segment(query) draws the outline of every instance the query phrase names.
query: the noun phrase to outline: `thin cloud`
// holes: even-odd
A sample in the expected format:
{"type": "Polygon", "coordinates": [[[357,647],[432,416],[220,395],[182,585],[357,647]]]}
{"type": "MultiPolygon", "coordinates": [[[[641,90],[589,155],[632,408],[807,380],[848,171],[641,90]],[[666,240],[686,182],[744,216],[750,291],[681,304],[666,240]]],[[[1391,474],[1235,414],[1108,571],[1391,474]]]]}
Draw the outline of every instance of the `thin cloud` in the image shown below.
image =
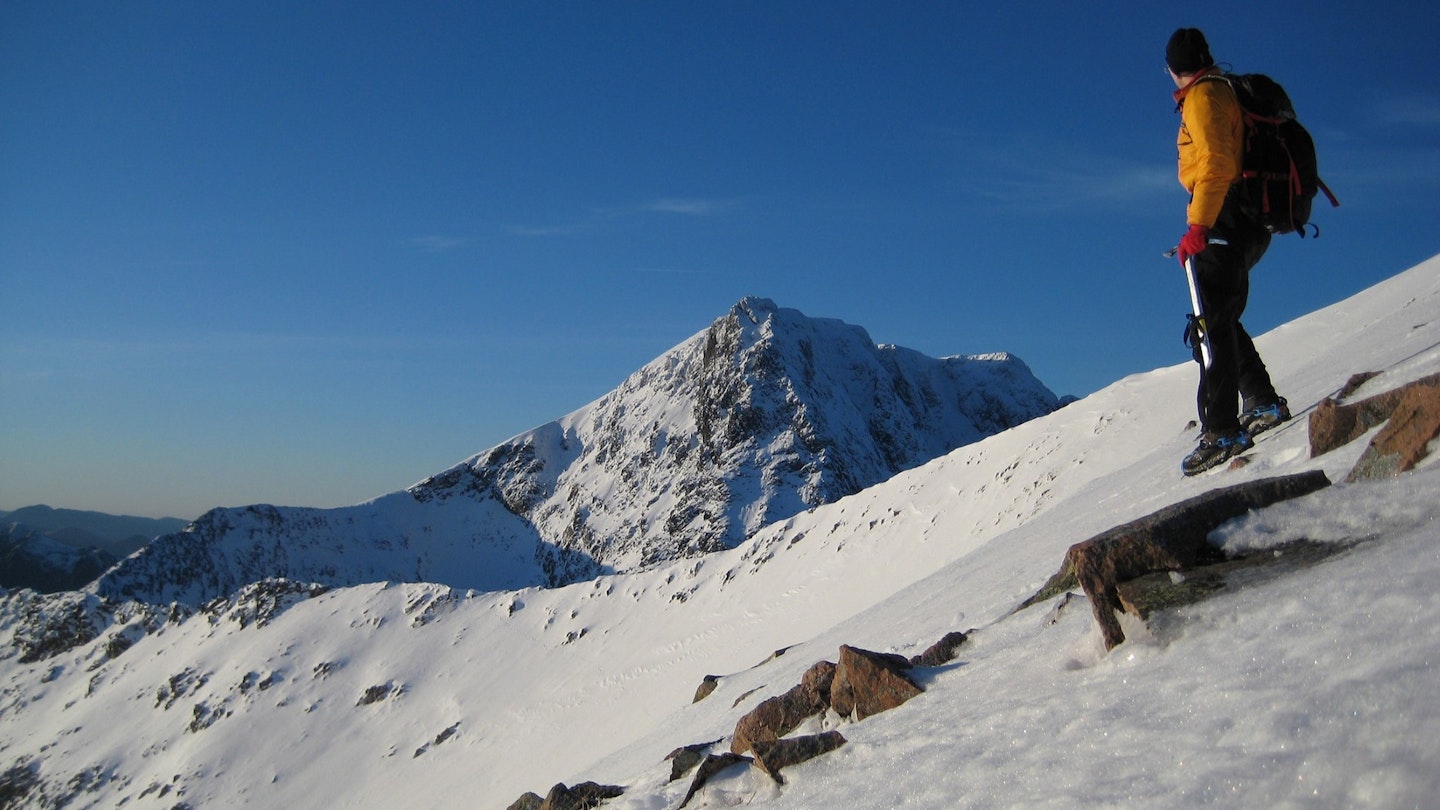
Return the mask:
{"type": "Polygon", "coordinates": [[[592,233],[603,229],[607,224],[631,220],[641,216],[659,214],[698,217],[716,216],[735,209],[739,204],[737,200],[675,197],[664,197],[637,204],[593,209],[584,219],[568,223],[544,225],[516,225],[506,226],[509,232],[518,236],[531,237],[567,237],[592,233]]]}
{"type": "Polygon", "coordinates": [[[1440,127],[1440,98],[1427,95],[1416,94],[1403,97],[1393,97],[1376,102],[1376,119],[1381,125],[1431,128],[1440,127]]]}
{"type": "Polygon", "coordinates": [[[505,230],[514,235],[524,237],[542,238],[547,237],[569,237],[589,232],[594,230],[594,225],[583,223],[575,223],[564,225],[530,226],[526,225],[513,225],[505,226],[505,230]]]}
{"type": "Polygon", "coordinates": [[[429,235],[412,239],[411,243],[428,253],[437,253],[456,249],[464,246],[469,243],[466,238],[437,235],[429,235]]]}
{"type": "Polygon", "coordinates": [[[698,198],[662,198],[642,206],[641,210],[650,212],[678,214],[696,216],[708,216],[722,213],[734,207],[737,203],[732,200],[717,200],[698,198]]]}
{"type": "Polygon", "coordinates": [[[962,189],[991,203],[1027,209],[1054,211],[1094,205],[1127,205],[1145,201],[1173,191],[1177,186],[1173,163],[1147,163],[1091,153],[1078,145],[1027,138],[999,144],[980,138],[955,137],[950,144],[950,169],[962,189]]]}

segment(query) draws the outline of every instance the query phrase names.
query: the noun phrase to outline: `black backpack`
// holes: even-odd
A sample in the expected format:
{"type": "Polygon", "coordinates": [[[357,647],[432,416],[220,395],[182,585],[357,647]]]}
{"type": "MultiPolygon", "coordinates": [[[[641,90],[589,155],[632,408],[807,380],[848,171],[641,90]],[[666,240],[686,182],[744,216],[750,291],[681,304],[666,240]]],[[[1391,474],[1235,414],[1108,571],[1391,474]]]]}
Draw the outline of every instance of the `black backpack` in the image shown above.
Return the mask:
{"type": "Polygon", "coordinates": [[[1232,87],[1242,110],[1245,127],[1241,188],[1241,199],[1246,212],[1272,232],[1279,234],[1295,232],[1304,238],[1307,224],[1318,238],[1320,228],[1309,222],[1313,199],[1318,190],[1323,190],[1333,207],[1340,205],[1335,196],[1319,177],[1316,154],[1312,138],[1297,119],[1290,98],[1278,83],[1263,74],[1223,74],[1207,77],[1224,81],[1232,87]]]}

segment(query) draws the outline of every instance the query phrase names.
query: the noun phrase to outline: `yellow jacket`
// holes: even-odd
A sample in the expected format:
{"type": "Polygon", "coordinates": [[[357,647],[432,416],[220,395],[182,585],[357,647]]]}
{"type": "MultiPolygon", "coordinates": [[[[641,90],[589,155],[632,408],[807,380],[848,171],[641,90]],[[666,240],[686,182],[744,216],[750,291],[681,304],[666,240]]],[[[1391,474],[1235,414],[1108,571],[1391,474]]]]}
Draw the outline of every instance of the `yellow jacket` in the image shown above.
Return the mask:
{"type": "Polygon", "coordinates": [[[1213,75],[1218,70],[1210,70],[1174,94],[1181,113],[1181,124],[1177,138],[1179,182],[1192,196],[1187,212],[1187,224],[1212,227],[1217,219],[1230,186],[1241,178],[1244,126],[1241,110],[1231,86],[1224,80],[1200,81],[1204,76],[1213,75]]]}

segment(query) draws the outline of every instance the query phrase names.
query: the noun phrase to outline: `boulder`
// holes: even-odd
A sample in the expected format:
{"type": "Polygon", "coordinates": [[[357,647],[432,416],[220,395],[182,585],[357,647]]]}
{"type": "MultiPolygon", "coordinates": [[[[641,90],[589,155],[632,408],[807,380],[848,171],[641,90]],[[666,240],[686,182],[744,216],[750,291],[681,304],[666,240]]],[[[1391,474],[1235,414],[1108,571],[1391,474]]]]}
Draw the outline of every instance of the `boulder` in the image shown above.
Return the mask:
{"type": "Polygon", "coordinates": [[[684,808],[693,797],[713,775],[734,765],[754,762],[751,758],[730,752],[708,755],[700,765],[686,795],[676,809],[684,808]]]}
{"type": "Polygon", "coordinates": [[[697,703],[710,695],[717,687],[719,682],[720,676],[712,675],[707,675],[702,679],[702,683],[698,686],[691,703],[697,703]]]}
{"type": "Polygon", "coordinates": [[[1069,567],[1088,597],[1108,651],[1125,640],[1115,613],[1123,608],[1117,584],[1157,571],[1175,571],[1224,559],[1221,552],[1207,543],[1208,534],[1221,524],[1246,512],[1321,489],[1330,483],[1321,470],[1260,480],[1214,490],[1168,507],[1150,515],[1122,525],[1070,547],[1060,577],[1069,567]]]}
{"type": "Polygon", "coordinates": [[[853,716],[857,721],[896,707],[923,692],[904,672],[912,668],[911,662],[902,656],[886,653],[879,653],[842,645],[840,649],[840,661],[835,670],[830,695],[830,707],[843,717],[853,716]]]}
{"type": "Polygon", "coordinates": [[[1347,477],[1346,482],[1390,477],[1410,470],[1428,454],[1428,445],[1440,435],[1440,379],[1435,382],[1417,382],[1400,389],[1400,397],[1391,411],[1386,424],[1373,439],[1347,477]]]}
{"type": "Polygon", "coordinates": [[[831,730],[820,734],[753,743],[754,766],[780,784],[784,783],[781,773],[782,769],[808,760],[839,748],[847,742],[838,731],[831,730]]]}
{"type": "Polygon", "coordinates": [[[508,807],[507,810],[539,810],[543,804],[545,800],[533,792],[527,792],[508,807]]]}
{"type": "Polygon", "coordinates": [[[953,660],[958,649],[967,639],[967,635],[959,630],[947,634],[924,652],[910,659],[910,663],[916,667],[931,667],[940,666],[953,660]]]}
{"type": "MultiPolygon", "coordinates": [[[[1327,398],[1318,403],[1308,422],[1311,457],[1317,457],[1353,441],[1391,417],[1402,400],[1415,388],[1433,388],[1440,384],[1440,372],[1420,379],[1399,388],[1353,403],[1342,403],[1336,399],[1327,398]]],[[[1354,387],[1347,382],[1346,390],[1353,393],[1354,387]]],[[[1369,378],[1358,374],[1352,381],[1369,378]]]]}
{"type": "Polygon", "coordinates": [[[732,738],[731,751],[739,755],[749,750],[754,742],[775,740],[797,727],[806,719],[821,713],[829,706],[830,685],[837,665],[827,661],[820,661],[811,667],[802,678],[802,682],[782,695],[766,699],[738,721],[732,738]]]}
{"type": "Polygon", "coordinates": [[[677,780],[703,761],[706,751],[721,740],[716,740],[711,742],[688,745],[676,749],[664,758],[672,762],[671,781],[677,780]]]}
{"type": "Polygon", "coordinates": [[[567,787],[562,783],[556,783],[537,810],[586,810],[597,807],[607,799],[615,798],[623,794],[623,788],[617,786],[603,785],[591,781],[578,784],[572,787],[567,787]]]}

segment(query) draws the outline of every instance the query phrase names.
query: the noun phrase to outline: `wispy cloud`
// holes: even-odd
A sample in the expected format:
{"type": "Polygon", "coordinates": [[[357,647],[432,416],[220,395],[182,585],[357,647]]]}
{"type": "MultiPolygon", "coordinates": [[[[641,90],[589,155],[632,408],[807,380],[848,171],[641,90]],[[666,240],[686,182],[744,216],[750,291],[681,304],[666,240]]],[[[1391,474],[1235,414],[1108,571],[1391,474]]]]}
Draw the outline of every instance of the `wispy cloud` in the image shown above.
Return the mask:
{"type": "Polygon", "coordinates": [[[1065,210],[1083,206],[1132,204],[1175,192],[1177,185],[1173,164],[1162,162],[1144,163],[1128,158],[1097,154],[1080,145],[1036,137],[1012,138],[1002,143],[992,137],[953,133],[948,146],[948,169],[961,189],[989,203],[1045,211],[1065,210]]]}
{"type": "Polygon", "coordinates": [[[515,235],[529,237],[567,237],[594,233],[611,224],[633,220],[639,217],[654,215],[671,215],[689,217],[705,217],[721,215],[740,207],[740,200],[685,197],[663,197],[639,203],[591,209],[585,216],[573,221],[542,225],[511,225],[506,229],[515,235]]]}
{"type": "Polygon", "coordinates": [[[1440,97],[1424,94],[1414,94],[1405,96],[1397,96],[1381,99],[1376,102],[1376,120],[1382,125],[1431,128],[1440,127],[1440,97]]]}
{"type": "Polygon", "coordinates": [[[434,235],[413,238],[410,243],[428,253],[438,253],[456,249],[465,246],[469,240],[461,237],[434,235]]]}
{"type": "Polygon", "coordinates": [[[719,214],[734,208],[739,204],[737,200],[721,200],[697,198],[662,198],[641,206],[640,210],[649,212],[677,214],[695,216],[709,216],[719,214]]]}
{"type": "Polygon", "coordinates": [[[595,230],[595,223],[587,221],[566,224],[546,225],[507,225],[504,229],[515,236],[540,238],[547,237],[567,237],[580,235],[595,230]]]}

